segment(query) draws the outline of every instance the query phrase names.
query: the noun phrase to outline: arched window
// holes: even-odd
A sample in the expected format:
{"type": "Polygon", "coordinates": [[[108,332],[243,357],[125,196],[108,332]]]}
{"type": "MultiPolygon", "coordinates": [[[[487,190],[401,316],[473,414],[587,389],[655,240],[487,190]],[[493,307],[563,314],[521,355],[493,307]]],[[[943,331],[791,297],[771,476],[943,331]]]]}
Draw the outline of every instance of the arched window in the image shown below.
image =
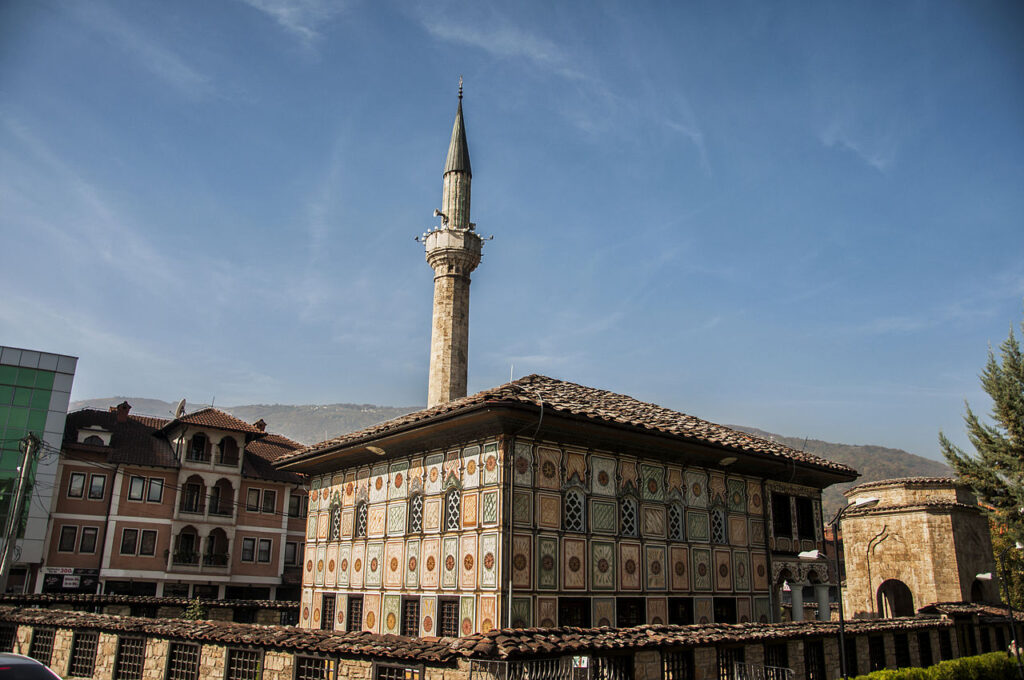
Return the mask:
{"type": "Polygon", "coordinates": [[[711,514],[711,534],[712,542],[716,544],[728,544],[728,536],[725,510],[721,508],[714,508],[711,514]]]}
{"type": "Polygon", "coordinates": [[[341,537],[341,507],[335,503],[330,510],[330,541],[339,540],[341,537]]]}
{"type": "Polygon", "coordinates": [[[208,440],[205,434],[200,433],[196,433],[190,441],[189,445],[187,459],[195,461],[205,462],[209,460],[207,451],[208,447],[208,440]]]}
{"type": "Polygon", "coordinates": [[[217,464],[226,465],[237,465],[239,457],[239,451],[237,443],[232,436],[224,436],[218,444],[219,459],[217,464]]]}
{"type": "Polygon", "coordinates": [[[453,488],[446,493],[444,517],[444,529],[447,531],[458,530],[460,525],[461,495],[461,491],[457,488],[453,488]]]}
{"type": "Polygon", "coordinates": [[[419,493],[415,493],[410,498],[408,505],[408,533],[420,533],[422,530],[423,516],[423,496],[419,493]]]}
{"type": "Polygon", "coordinates": [[[355,537],[365,537],[367,533],[367,506],[366,501],[361,501],[356,505],[355,516],[355,522],[354,533],[355,537]]]}
{"type": "Polygon", "coordinates": [[[678,541],[685,541],[684,516],[684,511],[681,503],[676,501],[669,504],[667,512],[668,534],[669,540],[678,541]]]}
{"type": "Polygon", "coordinates": [[[83,443],[88,445],[105,446],[104,440],[100,437],[96,435],[90,435],[84,439],[83,443]]]}
{"type": "Polygon", "coordinates": [[[638,523],[637,510],[637,502],[635,498],[628,496],[621,499],[619,515],[620,534],[626,536],[637,536],[638,523]]]}
{"type": "Polygon", "coordinates": [[[585,508],[585,497],[582,491],[576,488],[567,490],[564,494],[563,503],[563,529],[566,531],[582,533],[586,531],[585,508]]]}

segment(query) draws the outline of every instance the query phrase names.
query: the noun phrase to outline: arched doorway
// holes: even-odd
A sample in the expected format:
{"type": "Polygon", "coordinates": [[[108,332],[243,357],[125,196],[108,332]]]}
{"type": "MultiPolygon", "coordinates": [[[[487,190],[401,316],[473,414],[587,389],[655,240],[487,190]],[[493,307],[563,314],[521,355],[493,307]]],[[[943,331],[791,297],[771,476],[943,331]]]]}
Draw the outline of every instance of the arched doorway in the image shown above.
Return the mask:
{"type": "Polygon", "coordinates": [[[908,616],[913,616],[915,612],[912,593],[906,584],[896,579],[890,579],[883,582],[879,587],[877,593],[877,610],[880,617],[885,618],[908,616]]]}
{"type": "Polygon", "coordinates": [[[988,601],[986,594],[988,589],[986,583],[976,578],[971,584],[970,598],[971,602],[984,602],[988,601]]]}

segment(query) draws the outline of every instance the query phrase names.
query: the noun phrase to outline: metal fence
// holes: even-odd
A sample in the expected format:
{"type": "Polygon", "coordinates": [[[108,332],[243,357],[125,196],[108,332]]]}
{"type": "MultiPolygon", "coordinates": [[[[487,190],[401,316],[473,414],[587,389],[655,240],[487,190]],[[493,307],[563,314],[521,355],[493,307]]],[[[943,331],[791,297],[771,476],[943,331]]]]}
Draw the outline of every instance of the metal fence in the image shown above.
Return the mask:
{"type": "Polygon", "coordinates": [[[793,680],[794,676],[793,670],[788,668],[749,663],[735,662],[733,666],[733,674],[731,680],[793,680]]]}
{"type": "Polygon", "coordinates": [[[593,656],[582,655],[539,659],[504,661],[487,661],[471,660],[470,665],[470,680],[633,680],[633,655],[593,656]]]}

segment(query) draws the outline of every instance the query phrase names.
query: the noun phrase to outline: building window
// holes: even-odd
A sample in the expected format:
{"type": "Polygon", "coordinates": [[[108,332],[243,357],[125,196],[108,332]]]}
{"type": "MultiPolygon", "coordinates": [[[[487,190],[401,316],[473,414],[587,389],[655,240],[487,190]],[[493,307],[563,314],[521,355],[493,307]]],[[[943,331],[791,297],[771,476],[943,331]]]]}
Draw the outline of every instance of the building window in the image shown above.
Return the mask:
{"type": "Polygon", "coordinates": [[[884,669],[886,667],[885,652],[884,637],[880,635],[876,635],[868,637],[869,655],[869,664],[870,672],[884,669]]]}
{"type": "Polygon", "coordinates": [[[82,553],[90,554],[95,553],[98,529],[97,527],[83,527],[79,544],[79,552],[82,553]]]}
{"type": "Polygon", "coordinates": [[[227,654],[225,680],[260,680],[262,673],[262,651],[253,649],[247,649],[229,648],[227,654]]]}
{"type": "Polygon", "coordinates": [[[138,529],[128,528],[122,529],[122,536],[120,548],[120,554],[125,555],[135,555],[137,551],[138,533],[139,533],[138,529]]]}
{"type": "Polygon", "coordinates": [[[317,657],[295,655],[295,665],[294,680],[333,680],[336,676],[335,672],[336,668],[336,664],[335,660],[317,657]]]}
{"type": "Polygon", "coordinates": [[[194,483],[187,483],[183,486],[182,493],[181,511],[188,513],[202,513],[202,506],[203,488],[200,484],[194,483]]]}
{"type": "Polygon", "coordinates": [[[262,509],[262,513],[276,513],[276,490],[265,489],[263,490],[262,509]]]}
{"type": "Polygon", "coordinates": [[[711,514],[711,532],[712,542],[718,544],[728,544],[728,538],[725,509],[720,508],[714,508],[711,514]]]}
{"type": "Polygon", "coordinates": [[[154,556],[156,548],[157,530],[142,530],[141,533],[139,545],[139,556],[154,556]]]}
{"type": "Polygon", "coordinates": [[[255,562],[256,538],[242,538],[242,545],[241,562],[255,562]]]}
{"type": "MultiPolygon", "coordinates": [[[[897,666],[899,668],[906,668],[911,666],[910,658],[909,641],[906,633],[897,633],[893,635],[894,645],[894,649],[897,666]]],[[[983,639],[988,638],[983,633],[983,639]]]]}
{"type": "Polygon", "coordinates": [[[453,488],[446,493],[444,527],[446,531],[458,530],[460,525],[461,497],[461,491],[457,488],[453,488]]]}
{"type": "Polygon", "coordinates": [[[743,647],[730,647],[718,646],[717,651],[718,680],[731,680],[734,676],[734,670],[736,663],[745,663],[745,651],[743,647]]]}
{"type": "Polygon", "coordinates": [[[144,663],[146,642],[145,638],[119,638],[113,678],[115,680],[141,680],[144,663]]]}
{"type": "Polygon", "coordinates": [[[162,498],[164,482],[163,478],[150,478],[148,482],[147,501],[157,503],[162,502],[162,498]]]}
{"type": "Polygon", "coordinates": [[[856,677],[858,674],[858,655],[857,651],[856,638],[852,636],[845,636],[846,664],[846,672],[848,677],[856,677]]]}
{"type": "Polygon", "coordinates": [[[308,496],[293,491],[289,497],[289,517],[299,517],[303,518],[307,516],[308,510],[308,496]]]}
{"type": "Polygon", "coordinates": [[[806,676],[807,680],[827,680],[827,674],[823,641],[819,639],[815,640],[808,640],[804,639],[804,656],[806,676]]]}
{"type": "Polygon", "coordinates": [[[334,505],[330,510],[330,540],[335,541],[339,540],[341,535],[341,507],[338,505],[334,505]]]}
{"type": "Polygon", "coordinates": [[[644,598],[627,598],[621,597],[616,599],[616,626],[620,628],[627,628],[642,625],[646,623],[646,602],[644,598]]]}
{"type": "Polygon", "coordinates": [[[246,510],[250,512],[259,512],[260,508],[260,490],[256,488],[249,488],[247,491],[246,510]]]}
{"type": "MultiPolygon", "coordinates": [[[[919,651],[920,667],[925,668],[932,666],[934,662],[931,639],[929,630],[922,630],[917,633],[918,647],[919,651]]],[[[1004,645],[1000,645],[1001,650],[1004,645]]]]}
{"type": "Polygon", "coordinates": [[[411,637],[419,637],[419,623],[420,605],[419,598],[405,598],[402,603],[401,635],[411,637]]]}
{"type": "Polygon", "coordinates": [[[129,483],[128,499],[134,501],[142,501],[144,496],[145,484],[146,481],[144,477],[138,476],[131,476],[129,483]]]}
{"type": "Polygon", "coordinates": [[[423,676],[422,667],[411,667],[399,665],[376,663],[374,673],[374,680],[421,680],[423,676]]]}
{"type": "Polygon", "coordinates": [[[81,498],[84,496],[84,492],[86,477],[85,473],[75,472],[70,473],[67,495],[72,498],[81,498]]]}
{"type": "Polygon", "coordinates": [[[938,630],[940,654],[941,660],[948,660],[953,658],[952,637],[949,629],[938,630]]]}
{"type": "Polygon", "coordinates": [[[412,495],[409,501],[408,515],[409,519],[408,524],[408,529],[409,533],[418,533],[422,532],[423,509],[423,498],[422,494],[417,493],[412,495]]]}
{"type": "MultiPolygon", "coordinates": [[[[765,677],[774,677],[777,672],[773,669],[783,669],[789,667],[787,643],[783,642],[779,643],[766,645],[764,650],[765,660],[766,671],[765,677]],[[771,674],[768,673],[771,668],[771,674]]],[[[782,674],[783,679],[788,674],[782,674]]]]}
{"type": "Polygon", "coordinates": [[[684,518],[684,511],[681,503],[674,502],[669,505],[667,510],[668,536],[670,540],[677,541],[685,541],[684,518]]]}
{"type": "Polygon", "coordinates": [[[96,632],[89,631],[87,632],[77,632],[73,634],[72,646],[68,671],[69,677],[92,678],[94,671],[98,636],[96,632]]]}
{"type": "Polygon", "coordinates": [[[239,452],[238,445],[234,438],[230,436],[224,436],[218,444],[219,461],[217,461],[219,465],[237,465],[239,460],[239,452]]]}
{"type": "Polygon", "coordinates": [[[348,608],[346,624],[346,631],[353,632],[362,630],[363,600],[363,596],[349,596],[348,601],[348,608]]]}
{"type": "Polygon", "coordinates": [[[4,625],[0,627],[0,652],[12,653],[17,631],[17,627],[13,625],[4,625]]]}
{"type": "Polygon", "coordinates": [[[333,630],[336,613],[336,596],[333,594],[322,594],[320,628],[326,630],[333,630]]]}
{"type": "Polygon", "coordinates": [[[200,645],[171,642],[168,654],[167,680],[198,680],[200,653],[200,645]]]}
{"type": "Polygon", "coordinates": [[[367,533],[367,505],[365,501],[361,501],[356,505],[354,533],[355,537],[365,537],[367,533]]]}
{"type": "Polygon", "coordinates": [[[570,489],[565,492],[563,506],[563,530],[571,532],[586,532],[585,513],[585,503],[584,494],[578,489],[570,489]]]}
{"type": "Polygon", "coordinates": [[[666,680],[692,680],[695,676],[694,670],[695,666],[694,653],[692,648],[669,651],[662,652],[662,666],[663,670],[662,677],[666,680]]]}
{"type": "Polygon", "coordinates": [[[58,545],[58,552],[74,552],[77,536],[77,526],[64,525],[61,529],[60,537],[58,545]]]}
{"type": "Polygon", "coordinates": [[[438,603],[439,609],[439,632],[442,637],[459,637],[459,601],[455,598],[441,598],[438,603]]]}
{"type": "Polygon", "coordinates": [[[561,597],[558,600],[558,627],[564,627],[569,626],[574,627],[589,628],[591,625],[591,602],[590,598],[583,598],[561,597]]]}
{"type": "Polygon", "coordinates": [[[88,496],[89,500],[102,500],[104,497],[106,477],[105,475],[91,475],[88,496]]]}
{"type": "Polygon", "coordinates": [[[43,664],[49,666],[51,662],[51,658],[54,644],[55,634],[55,629],[51,628],[35,628],[32,633],[32,637],[29,650],[29,656],[43,664]]]}
{"type": "Polygon", "coordinates": [[[297,560],[298,550],[297,543],[293,542],[286,542],[285,553],[285,564],[289,566],[293,566],[297,564],[297,560]]]}
{"type": "Polygon", "coordinates": [[[777,537],[784,537],[788,538],[792,537],[792,511],[790,503],[790,497],[784,494],[772,493],[772,516],[773,534],[777,537]]]}
{"type": "Polygon", "coordinates": [[[797,529],[799,538],[807,540],[815,540],[816,534],[812,499],[804,497],[796,497],[797,521],[797,529]]]}
{"type": "Polygon", "coordinates": [[[271,539],[259,539],[257,555],[257,561],[260,563],[269,563],[271,560],[271,555],[272,543],[271,539]]]}
{"type": "Polygon", "coordinates": [[[621,499],[620,508],[620,534],[627,536],[637,536],[637,503],[635,499],[631,497],[626,497],[621,499]]]}
{"type": "Polygon", "coordinates": [[[203,434],[197,433],[191,439],[187,455],[187,459],[191,461],[203,462],[207,462],[209,459],[207,451],[208,449],[208,442],[207,437],[203,434]]]}

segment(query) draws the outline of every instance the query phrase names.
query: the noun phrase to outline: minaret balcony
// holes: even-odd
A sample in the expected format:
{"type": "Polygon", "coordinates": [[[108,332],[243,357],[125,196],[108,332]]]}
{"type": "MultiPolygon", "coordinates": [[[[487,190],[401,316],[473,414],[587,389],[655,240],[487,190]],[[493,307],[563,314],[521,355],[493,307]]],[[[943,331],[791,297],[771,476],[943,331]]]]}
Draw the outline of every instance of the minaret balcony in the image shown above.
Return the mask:
{"type": "Polygon", "coordinates": [[[427,261],[436,271],[439,267],[448,268],[453,267],[463,270],[450,273],[468,274],[479,264],[482,248],[482,239],[475,231],[451,228],[441,228],[428,232],[424,240],[427,261]]]}

